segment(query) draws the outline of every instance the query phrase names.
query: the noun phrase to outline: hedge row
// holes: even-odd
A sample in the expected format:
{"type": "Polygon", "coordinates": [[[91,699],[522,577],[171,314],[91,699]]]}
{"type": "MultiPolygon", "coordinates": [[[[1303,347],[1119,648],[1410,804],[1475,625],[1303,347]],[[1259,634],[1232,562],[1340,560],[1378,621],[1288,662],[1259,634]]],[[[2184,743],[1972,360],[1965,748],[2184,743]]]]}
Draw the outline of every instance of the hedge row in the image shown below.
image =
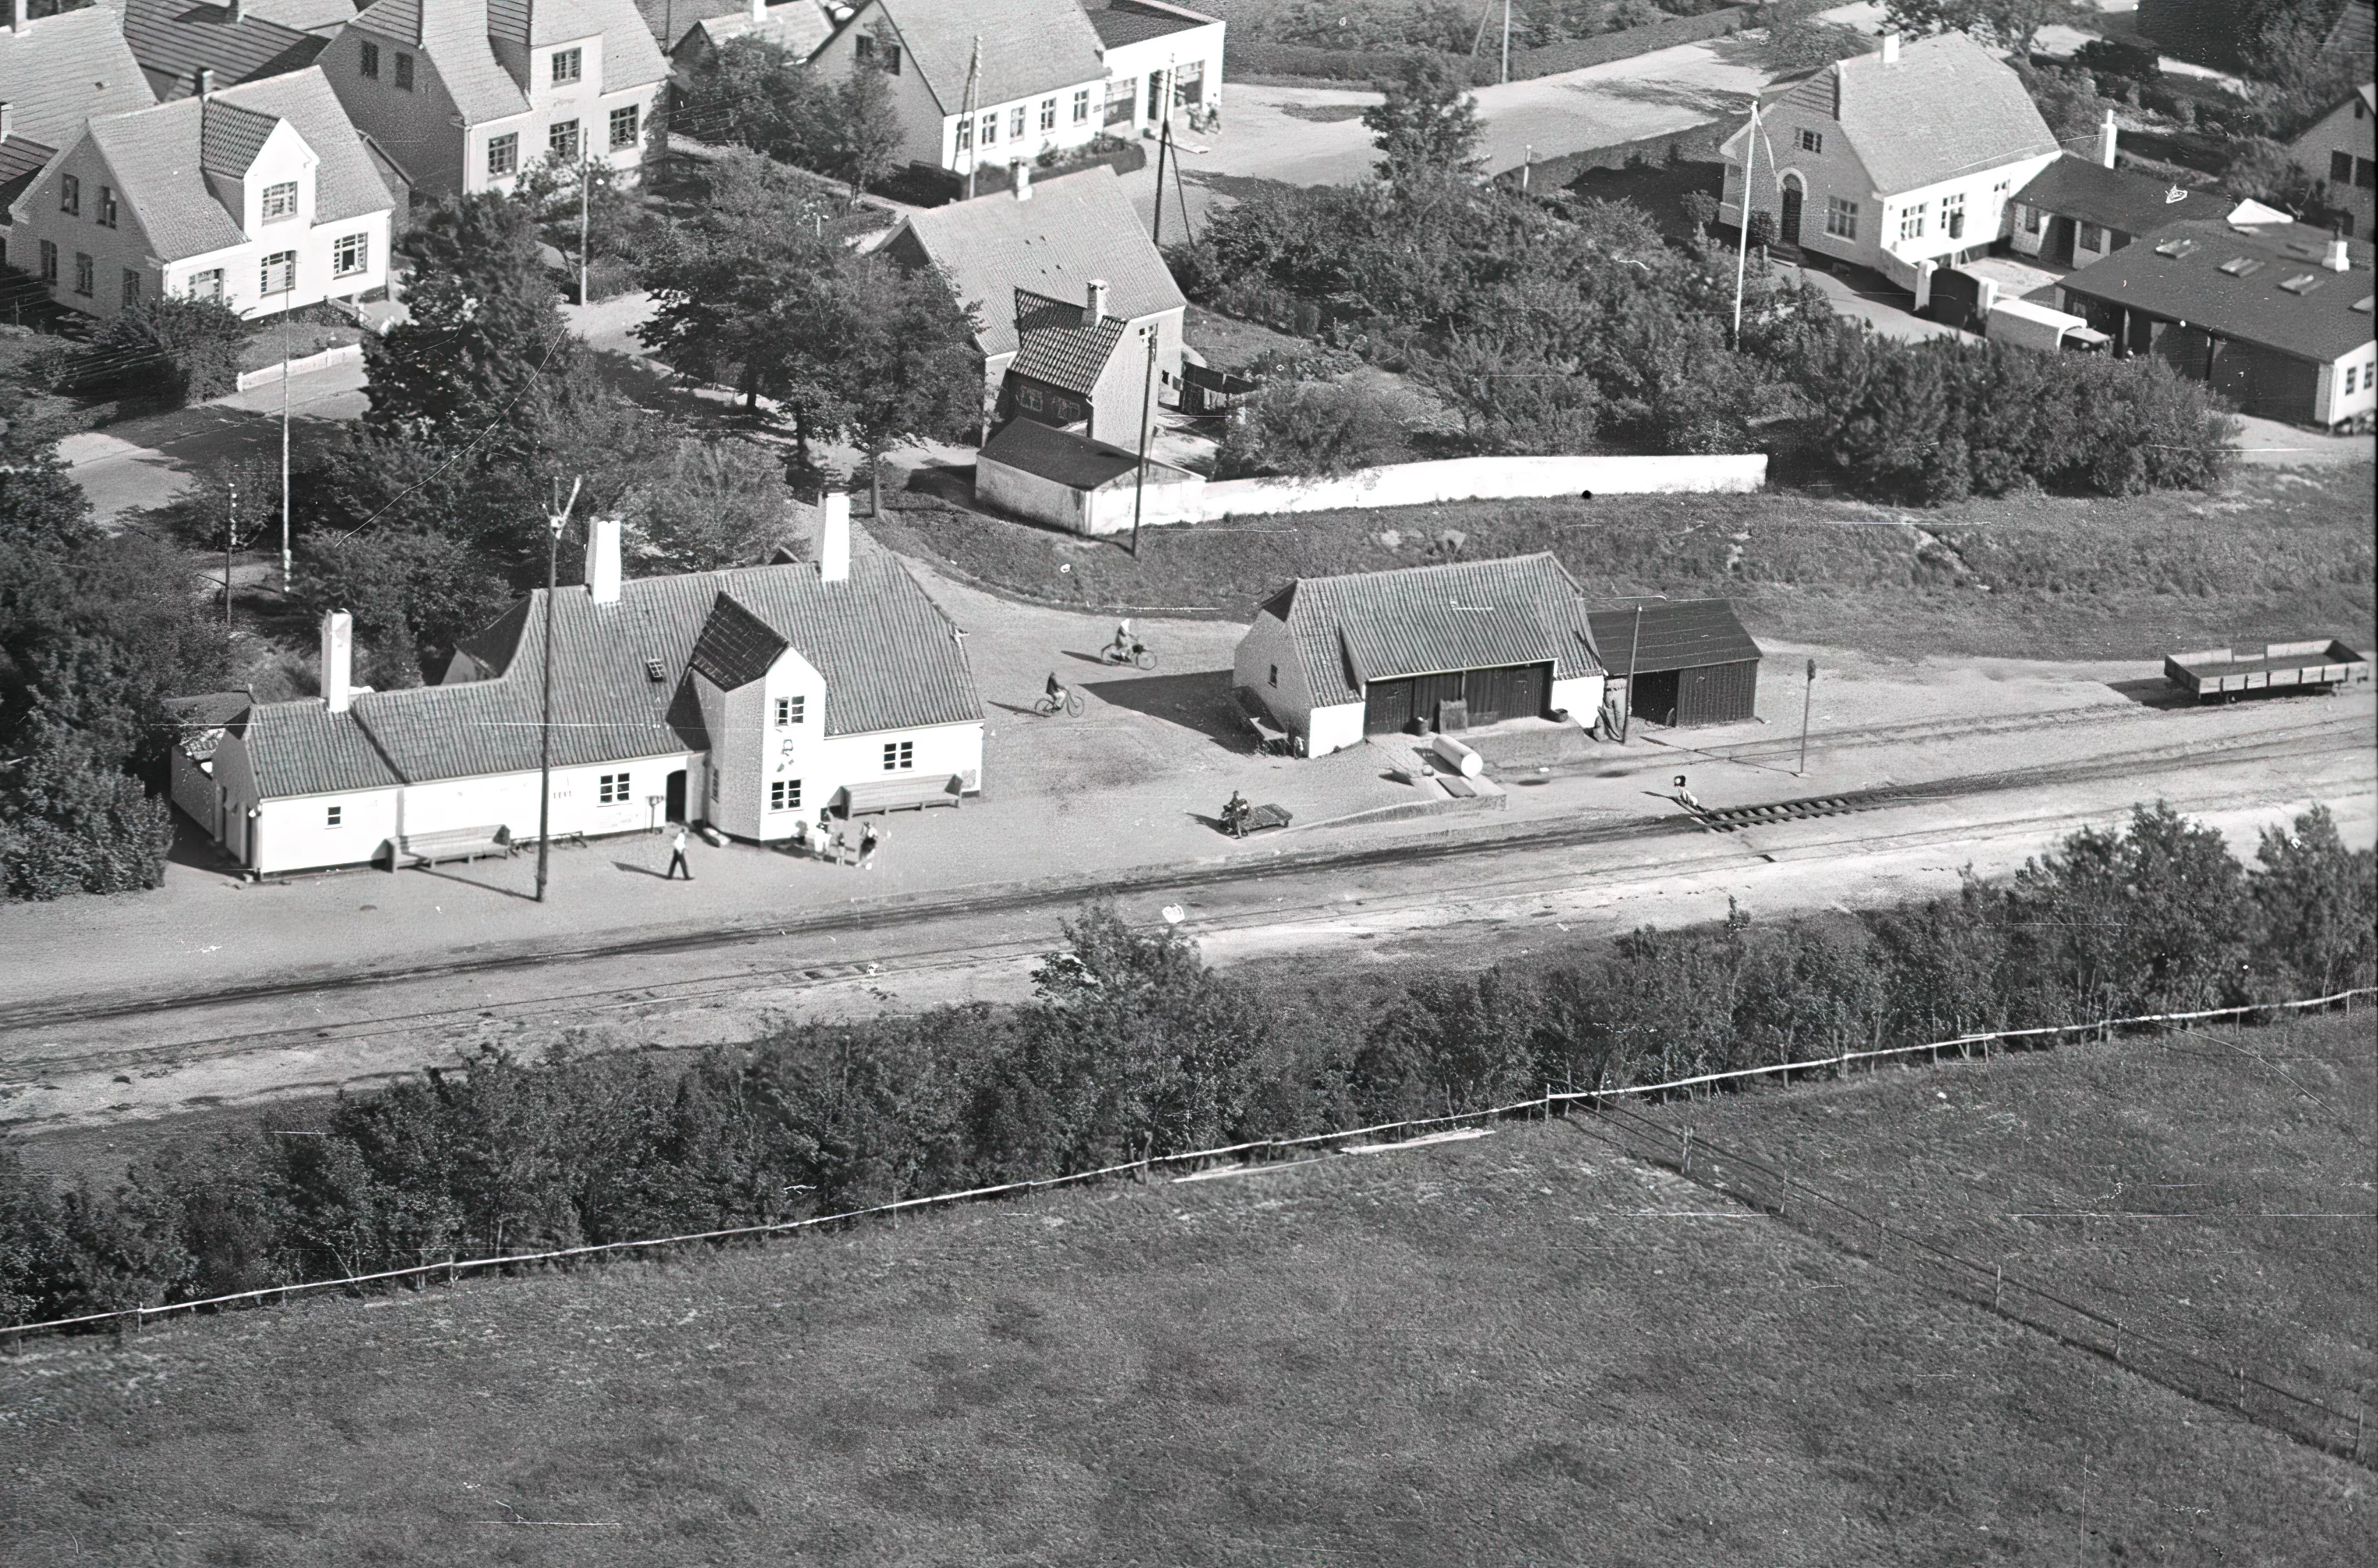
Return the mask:
{"type": "MultiPolygon", "coordinates": [[[[1531,48],[1514,48],[1509,58],[1512,80],[1529,79],[1596,66],[1766,25],[1758,7],[1734,6],[1692,17],[1668,17],[1644,26],[1531,48]]],[[[1226,40],[1225,75],[1230,80],[1255,77],[1304,77],[1328,80],[1366,82],[1396,77],[1408,54],[1430,51],[1337,50],[1317,46],[1232,38],[1226,40]]],[[[1500,54],[1483,51],[1477,55],[1443,55],[1455,73],[1467,73],[1474,85],[1491,85],[1500,80],[1500,54]]],[[[1767,8],[1780,20],[1809,0],[1787,0],[1787,4],[1767,8]]]]}
{"type": "Polygon", "coordinates": [[[618,1055],[525,1067],[498,1057],[340,1104],[316,1136],[241,1135],[138,1164],[110,1194],[27,1179],[0,1148],[0,1323],[164,1303],[467,1256],[663,1236],[853,1211],[887,1200],[1099,1168],[1144,1157],[1511,1103],[1555,1086],[1610,1088],[1974,1032],[2332,992],[2372,977],[2378,897],[2370,851],[2347,851],[2324,810],[2264,836],[2252,872],[2212,833],[2160,806],[2138,811],[2126,831],[2077,833],[2007,884],[1877,913],[1629,935],[1599,960],[1427,977],[1381,999],[1300,978],[1267,987],[1214,974],[1170,930],[1142,935],[1096,910],[1068,927],[1069,948],[1043,961],[1033,1003],[791,1031],[681,1069],[651,1056],[618,1055]]]}

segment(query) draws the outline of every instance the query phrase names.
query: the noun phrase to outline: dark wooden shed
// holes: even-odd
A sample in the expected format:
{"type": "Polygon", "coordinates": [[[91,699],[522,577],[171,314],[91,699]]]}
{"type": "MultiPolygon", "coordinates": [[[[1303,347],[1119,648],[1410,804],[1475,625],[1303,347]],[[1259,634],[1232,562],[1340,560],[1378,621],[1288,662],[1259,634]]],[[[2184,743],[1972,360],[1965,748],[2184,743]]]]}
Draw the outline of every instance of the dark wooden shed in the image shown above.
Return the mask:
{"type": "Polygon", "coordinates": [[[1646,722],[1681,727],[1747,721],[1755,716],[1760,649],[1741,626],[1727,600],[1663,601],[1591,610],[1588,619],[1614,687],[1624,681],[1632,714],[1646,722]]]}

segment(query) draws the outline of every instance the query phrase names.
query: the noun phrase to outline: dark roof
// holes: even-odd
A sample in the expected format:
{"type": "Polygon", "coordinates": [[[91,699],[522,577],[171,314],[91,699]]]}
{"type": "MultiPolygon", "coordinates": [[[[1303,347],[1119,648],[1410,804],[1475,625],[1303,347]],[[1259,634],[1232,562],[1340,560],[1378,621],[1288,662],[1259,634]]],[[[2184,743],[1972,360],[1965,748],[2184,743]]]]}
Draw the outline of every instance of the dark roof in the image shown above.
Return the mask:
{"type": "Polygon", "coordinates": [[[12,135],[4,142],[0,142],[0,212],[4,211],[22,195],[56,150],[21,136],[12,135]]]}
{"type": "Polygon", "coordinates": [[[987,356],[1011,353],[1018,347],[1011,302],[1019,288],[1051,298],[1083,301],[1090,280],[1105,280],[1110,285],[1108,311],[1128,321],[1185,307],[1186,301],[1112,168],[1100,163],[1077,173],[1033,183],[1028,201],[1000,193],[911,213],[888,247],[904,261],[932,264],[945,273],[961,302],[978,312],[977,342],[987,356]]]}
{"type": "Polygon", "coordinates": [[[2214,333],[2326,364],[2372,340],[2372,317],[2367,304],[2372,293],[2372,247],[2365,242],[2348,241],[2349,271],[2334,273],[2321,265],[2331,235],[2324,230],[2290,223],[2240,230],[2223,222],[2192,222],[2178,224],[2059,281],[2066,293],[2202,328],[2214,333]]]}
{"type": "Polygon", "coordinates": [[[196,92],[196,73],[201,66],[212,69],[219,88],[303,67],[325,47],[329,40],[249,14],[232,23],[229,7],[213,0],[122,0],[125,38],[142,68],[168,83],[160,93],[166,100],[196,92]]]}
{"type": "Polygon", "coordinates": [[[1132,452],[1020,416],[1001,427],[982,447],[979,457],[1081,490],[1091,490],[1135,471],[1138,462],[1132,452]]]}
{"type": "Polygon", "coordinates": [[[1571,678],[1603,669],[1583,602],[1572,579],[1549,552],[1526,556],[1297,581],[1262,608],[1283,621],[1296,644],[1315,706],[1356,701],[1368,681],[1419,674],[1543,662],[1555,664],[1555,679],[1571,678]]]}
{"type": "MultiPolygon", "coordinates": [[[[848,580],[825,584],[813,561],[626,581],[617,604],[594,605],[583,586],[562,589],[555,597],[553,760],[557,766],[582,766],[698,750],[708,745],[687,674],[723,600],[743,611],[817,667],[825,679],[824,733],[837,735],[980,720],[981,705],[950,621],[895,558],[856,534],[848,580]],[[654,681],[647,665],[657,659],[663,678],[654,681]]],[[[246,719],[261,793],[276,798],[536,769],[546,597],[536,592],[461,646],[486,679],[354,695],[348,714],[328,715],[319,700],[258,706],[246,719]]]]}
{"type": "Polygon", "coordinates": [[[2067,154],[2051,163],[2014,195],[2013,199],[2055,214],[2098,223],[2129,235],[2147,234],[2181,220],[2219,215],[2214,209],[2220,197],[2213,192],[2192,195],[2184,187],[2067,154]]]}
{"type": "Polygon", "coordinates": [[[126,42],[116,13],[105,5],[30,19],[21,32],[0,27],[0,100],[10,106],[13,133],[55,147],[66,147],[87,119],[149,107],[155,102],[153,90],[126,42]]]}
{"type": "Polygon", "coordinates": [[[1761,659],[1763,652],[1738,622],[1728,600],[1709,600],[1647,603],[1639,607],[1630,606],[1591,610],[1588,617],[1599,649],[1611,674],[1622,676],[1632,674],[1634,667],[1651,674],[1761,659]]]}
{"type": "Polygon", "coordinates": [[[749,13],[749,0],[636,0],[637,7],[664,54],[674,50],[697,23],[707,19],[749,13]]]}
{"type": "Polygon", "coordinates": [[[971,102],[983,107],[1103,81],[1106,75],[1099,39],[1075,0],[878,0],[861,6],[842,27],[872,30],[876,14],[888,18],[907,48],[916,71],[944,115],[963,113],[967,103],[967,85],[979,44],[979,70],[971,102]]]}
{"type": "Polygon", "coordinates": [[[1103,7],[1087,8],[1088,19],[1106,47],[1112,48],[1214,24],[1218,18],[1169,6],[1135,4],[1131,0],[1111,0],[1103,7]]]}
{"type": "Polygon", "coordinates": [[[162,706],[179,729],[178,747],[183,753],[199,763],[210,760],[224,731],[254,704],[251,693],[237,691],[166,699],[162,706]]]}
{"type": "Polygon", "coordinates": [[[787,641],[727,593],[719,596],[691,656],[690,666],[723,691],[732,691],[763,677],[789,645],[787,641]]]}
{"type": "Polygon", "coordinates": [[[1014,311],[1018,348],[1011,371],[1086,396],[1092,391],[1127,330],[1127,322],[1118,317],[1105,316],[1095,326],[1084,324],[1085,306],[1045,297],[1023,288],[1015,294],[1014,311]]]}

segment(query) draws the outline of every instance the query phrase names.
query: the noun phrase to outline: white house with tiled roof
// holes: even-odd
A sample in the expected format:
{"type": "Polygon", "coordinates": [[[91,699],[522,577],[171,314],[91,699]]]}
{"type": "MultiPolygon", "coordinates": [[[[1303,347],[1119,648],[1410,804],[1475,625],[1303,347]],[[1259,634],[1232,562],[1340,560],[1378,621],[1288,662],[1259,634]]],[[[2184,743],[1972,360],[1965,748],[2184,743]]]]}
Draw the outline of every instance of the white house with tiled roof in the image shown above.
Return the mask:
{"type": "Polygon", "coordinates": [[[1109,134],[1124,137],[1160,121],[1168,103],[1174,109],[1220,104],[1226,28],[1222,19],[1159,0],[1085,0],[1083,7],[1102,45],[1109,83],[1099,121],[1109,134]]]}
{"type": "MultiPolygon", "coordinates": [[[[847,498],[829,498],[817,561],[622,581],[617,522],[594,525],[586,582],[552,597],[552,833],[588,836],[643,830],[669,820],[705,823],[749,841],[784,838],[803,817],[957,801],[981,789],[983,712],[958,629],[895,557],[849,531],[847,498]]],[[[539,819],[539,746],[548,605],[539,590],[457,649],[441,684],[375,693],[349,686],[344,616],[326,617],[323,696],[272,704],[214,698],[183,705],[190,734],[175,762],[174,798],[243,865],[260,874],[383,861],[399,840],[438,833],[533,842],[539,819]]]]}
{"type": "Polygon", "coordinates": [[[1260,606],[1235,655],[1233,681],[1242,700],[1261,706],[1294,739],[1302,754],[1318,755],[1359,743],[1367,737],[1567,714],[1589,718],[1601,708],[1606,675],[1580,591],[1554,555],[1543,554],[1294,581],[1260,606]]]}
{"type": "Polygon", "coordinates": [[[521,173],[551,155],[573,165],[582,159],[602,160],[631,178],[640,172],[651,114],[667,76],[667,66],[632,0],[376,0],[339,33],[318,61],[354,121],[424,190],[453,193],[511,189],[521,173]]]}
{"type": "Polygon", "coordinates": [[[392,197],[318,69],[308,69],[89,122],[15,199],[10,211],[13,260],[35,275],[57,302],[103,319],[160,293],[218,298],[251,318],[372,291],[387,284],[392,197]]]}
{"type": "Polygon", "coordinates": [[[2060,147],[2012,67],[1960,31],[1907,42],[1887,35],[1880,52],[1840,61],[1784,91],[1762,110],[1755,150],[1747,124],[1722,146],[1725,170],[1721,222],[1741,224],[1746,170],[1750,170],[1750,211],[1770,213],[1781,242],[1875,271],[1913,288],[1921,265],[1947,266],[1983,256],[2002,234],[2009,199],[2059,156],[2060,147]]]}
{"type": "Polygon", "coordinates": [[[2378,237],[2373,223],[2378,221],[2378,87],[2364,83],[2288,144],[2291,157],[2310,176],[2326,183],[2328,202],[2351,213],[2356,238],[2378,237]]]}

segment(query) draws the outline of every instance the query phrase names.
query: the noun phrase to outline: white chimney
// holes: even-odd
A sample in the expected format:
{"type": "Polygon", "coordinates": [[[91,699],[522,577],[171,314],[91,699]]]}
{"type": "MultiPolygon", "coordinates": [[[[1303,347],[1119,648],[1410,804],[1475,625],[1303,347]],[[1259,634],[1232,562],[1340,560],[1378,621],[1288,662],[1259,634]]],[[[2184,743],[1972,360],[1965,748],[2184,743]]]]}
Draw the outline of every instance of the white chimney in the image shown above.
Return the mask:
{"type": "Polygon", "coordinates": [[[615,517],[595,517],[590,522],[585,561],[585,577],[591,601],[599,604],[618,603],[621,590],[621,521],[615,517]]]}
{"type": "Polygon", "coordinates": [[[2337,272],[2344,272],[2350,270],[2349,247],[2346,235],[2339,234],[2332,236],[2328,243],[2323,263],[2325,270],[2337,272]]]}
{"type": "Polygon", "coordinates": [[[195,72],[196,95],[202,99],[210,98],[214,90],[214,71],[210,66],[200,66],[195,72]]]}
{"type": "Polygon", "coordinates": [[[1018,201],[1029,201],[1032,196],[1031,175],[1031,163],[1027,160],[1019,158],[1011,164],[1014,197],[1018,201]]]}
{"type": "Polygon", "coordinates": [[[22,32],[29,24],[28,10],[28,0],[11,0],[10,26],[12,31],[22,32]]]}
{"type": "Polygon", "coordinates": [[[2113,111],[2109,108],[2105,112],[2098,136],[2098,161],[2101,165],[2109,169],[2116,166],[2118,129],[2113,111]]]}
{"type": "Polygon", "coordinates": [[[1109,284],[1104,279],[1092,279],[1087,283],[1084,322],[1084,326],[1095,326],[1107,316],[1109,284]]]}
{"type": "Polygon", "coordinates": [[[244,21],[244,0],[228,0],[226,21],[231,24],[238,24],[244,21]]]}
{"type": "Polygon", "coordinates": [[[754,24],[764,20],[767,7],[767,0],[750,0],[749,18],[754,24]]]}
{"type": "Polygon", "coordinates": [[[13,133],[13,111],[11,105],[4,101],[0,101],[0,143],[5,143],[13,133]]]}
{"type": "Polygon", "coordinates": [[[1893,65],[1899,62],[1901,50],[1901,35],[1894,30],[1881,35],[1881,63],[1886,66],[1893,65]]]}
{"type": "Polygon", "coordinates": [[[320,647],[320,688],[328,713],[344,713],[350,708],[352,676],[353,631],[351,615],[344,609],[327,611],[322,620],[320,647]]]}
{"type": "Polygon", "coordinates": [[[819,540],[819,560],[821,581],[841,582],[848,580],[851,544],[849,498],[846,492],[828,492],[823,497],[819,540]]]}

